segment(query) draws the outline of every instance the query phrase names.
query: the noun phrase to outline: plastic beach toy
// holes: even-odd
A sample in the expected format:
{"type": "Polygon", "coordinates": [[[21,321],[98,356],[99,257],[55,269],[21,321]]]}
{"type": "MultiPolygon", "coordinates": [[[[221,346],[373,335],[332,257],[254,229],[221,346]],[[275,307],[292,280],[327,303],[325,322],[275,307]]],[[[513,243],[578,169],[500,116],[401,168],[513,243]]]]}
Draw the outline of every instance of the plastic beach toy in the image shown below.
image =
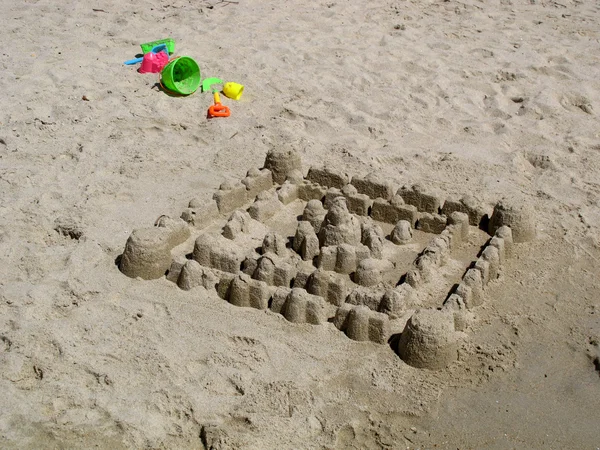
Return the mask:
{"type": "Polygon", "coordinates": [[[167,90],[182,95],[189,95],[195,92],[200,85],[201,76],[199,67],[195,60],[189,57],[183,56],[172,59],[163,69],[160,76],[163,87],[167,90]]]}
{"type": "Polygon", "coordinates": [[[214,98],[214,104],[209,107],[208,112],[208,118],[219,117],[230,117],[230,111],[229,107],[225,106],[220,103],[220,97],[218,91],[215,90],[213,94],[214,98]]]}
{"type": "Polygon", "coordinates": [[[233,82],[226,82],[223,88],[223,92],[225,96],[231,99],[235,100],[239,100],[241,97],[244,89],[243,85],[233,82]]]}
{"type": "MultiPolygon", "coordinates": [[[[167,57],[172,53],[168,51],[167,45],[163,44],[159,44],[151,49],[151,53],[153,53],[166,52],[167,56],[167,57]]],[[[135,58],[124,62],[125,65],[133,65],[143,61],[145,57],[138,57],[140,58],[135,58]]]]}
{"type": "Polygon", "coordinates": [[[223,82],[222,80],[216,77],[212,77],[210,78],[205,78],[202,82],[202,92],[206,92],[210,91],[214,92],[214,89],[212,89],[212,85],[218,84],[222,84],[223,82]]]}
{"type": "Polygon", "coordinates": [[[212,85],[217,84],[221,84],[223,83],[221,79],[214,77],[204,79],[202,83],[202,92],[206,92],[212,89],[214,100],[214,104],[209,107],[207,114],[208,118],[221,117],[230,117],[230,110],[228,107],[221,104],[218,89],[212,87],[212,85]]]}
{"type": "Polygon", "coordinates": [[[175,41],[169,37],[165,39],[159,40],[142,44],[140,45],[144,54],[145,54],[153,50],[157,46],[163,44],[166,46],[167,50],[170,55],[174,54],[175,50],[175,41]]]}
{"type": "Polygon", "coordinates": [[[161,46],[165,48],[165,51],[160,51],[155,54],[154,50],[144,55],[142,63],[139,69],[139,73],[157,73],[162,71],[169,61],[169,56],[164,45],[161,46]]]}

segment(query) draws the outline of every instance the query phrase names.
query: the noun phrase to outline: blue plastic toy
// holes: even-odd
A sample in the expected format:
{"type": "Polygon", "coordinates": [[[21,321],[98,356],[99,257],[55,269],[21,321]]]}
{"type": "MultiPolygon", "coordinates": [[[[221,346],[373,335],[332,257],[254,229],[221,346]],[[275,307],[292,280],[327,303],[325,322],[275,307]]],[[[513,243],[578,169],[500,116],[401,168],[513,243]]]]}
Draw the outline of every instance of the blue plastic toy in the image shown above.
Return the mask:
{"type": "MultiPolygon", "coordinates": [[[[161,44],[152,48],[151,52],[156,54],[162,51],[166,52],[170,57],[166,44],[161,44]]],[[[124,62],[125,65],[133,65],[139,63],[143,61],[143,57],[138,57],[140,58],[135,58],[124,62]]]]}

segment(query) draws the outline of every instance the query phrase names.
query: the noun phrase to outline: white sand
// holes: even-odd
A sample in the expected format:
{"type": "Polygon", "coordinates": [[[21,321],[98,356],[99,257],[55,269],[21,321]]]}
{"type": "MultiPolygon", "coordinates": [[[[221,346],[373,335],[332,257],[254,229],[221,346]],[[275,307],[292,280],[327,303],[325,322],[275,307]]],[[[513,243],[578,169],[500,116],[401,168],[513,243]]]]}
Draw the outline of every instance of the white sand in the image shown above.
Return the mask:
{"type": "Polygon", "coordinates": [[[214,449],[387,448],[591,448],[600,446],[598,376],[593,364],[600,338],[600,40],[600,9],[596,1],[375,1],[287,2],[242,0],[232,4],[203,1],[69,2],[29,0],[3,3],[1,17],[0,216],[0,446],[7,448],[202,448],[202,440],[214,449]],[[457,363],[445,371],[431,372],[408,367],[386,346],[351,341],[331,326],[292,325],[278,315],[232,306],[201,288],[186,293],[164,279],[150,282],[128,279],[114,265],[132,229],[151,225],[160,214],[178,215],[193,196],[208,200],[221,181],[241,178],[249,167],[260,167],[268,149],[289,144],[302,153],[305,166],[325,163],[359,175],[374,171],[406,183],[418,183],[451,194],[473,193],[490,205],[503,196],[522,196],[539,212],[538,240],[520,245],[496,286],[491,287],[457,363]],[[231,118],[207,121],[208,93],[173,99],[156,89],[157,75],[142,75],[121,63],[138,53],[140,43],[168,36],[177,39],[177,54],[196,58],[203,74],[246,85],[242,101],[223,100],[233,110],[231,118]],[[74,230],[79,239],[62,236],[55,229],[74,230]]]}

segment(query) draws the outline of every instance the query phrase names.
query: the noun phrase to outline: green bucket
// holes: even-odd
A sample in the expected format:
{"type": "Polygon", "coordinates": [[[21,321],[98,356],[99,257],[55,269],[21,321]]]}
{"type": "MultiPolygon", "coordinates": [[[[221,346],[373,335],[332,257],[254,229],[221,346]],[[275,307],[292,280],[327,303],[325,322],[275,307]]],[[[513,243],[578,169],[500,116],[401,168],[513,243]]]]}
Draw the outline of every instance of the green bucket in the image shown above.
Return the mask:
{"type": "Polygon", "coordinates": [[[163,85],[167,90],[183,95],[188,95],[194,93],[200,85],[201,78],[200,69],[197,63],[192,58],[183,56],[171,60],[163,69],[161,73],[161,77],[163,85]]]}

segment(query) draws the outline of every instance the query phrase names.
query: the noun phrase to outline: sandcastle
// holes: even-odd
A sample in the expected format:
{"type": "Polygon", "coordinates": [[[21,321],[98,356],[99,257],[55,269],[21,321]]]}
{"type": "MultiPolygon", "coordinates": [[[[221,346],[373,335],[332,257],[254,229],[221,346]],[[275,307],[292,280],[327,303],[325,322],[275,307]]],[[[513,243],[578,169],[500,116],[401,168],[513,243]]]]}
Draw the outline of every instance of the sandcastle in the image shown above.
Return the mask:
{"type": "Polygon", "coordinates": [[[220,297],[236,306],[270,310],[283,316],[291,323],[332,324],[351,339],[382,344],[397,342],[394,349],[406,363],[418,368],[441,369],[457,359],[458,343],[464,338],[469,311],[484,303],[487,285],[498,280],[504,263],[514,252],[514,244],[535,238],[535,219],[533,211],[521,204],[501,201],[489,209],[470,195],[459,199],[445,198],[418,185],[399,186],[374,174],[352,176],[332,168],[311,167],[305,177],[299,155],[292,151],[271,150],[262,169],[250,169],[241,181],[223,183],[207,204],[192,199],[178,220],[163,216],[153,227],[134,230],[128,239],[118,267],[128,277],[150,280],[165,276],[185,291],[199,286],[216,291],[220,297]],[[399,340],[390,340],[394,330],[402,332],[399,340]]]}

